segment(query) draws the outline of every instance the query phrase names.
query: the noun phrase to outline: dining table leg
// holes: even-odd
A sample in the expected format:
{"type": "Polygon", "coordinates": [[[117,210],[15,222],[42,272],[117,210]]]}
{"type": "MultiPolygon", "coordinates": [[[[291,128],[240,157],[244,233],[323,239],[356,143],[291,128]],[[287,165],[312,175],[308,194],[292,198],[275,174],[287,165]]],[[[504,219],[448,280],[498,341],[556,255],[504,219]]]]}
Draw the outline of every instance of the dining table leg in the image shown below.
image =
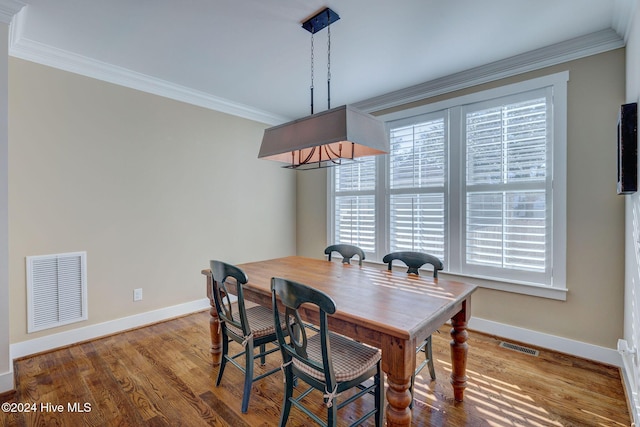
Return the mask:
{"type": "Polygon", "coordinates": [[[221,361],[222,347],[222,338],[220,332],[220,324],[215,304],[214,297],[212,293],[213,286],[211,269],[202,270],[202,274],[206,276],[206,293],[210,303],[210,336],[211,342],[210,347],[210,351],[212,358],[212,362],[214,366],[219,365],[221,361]]]}
{"type": "Polygon", "coordinates": [[[411,426],[412,413],[409,407],[412,399],[410,389],[412,375],[415,368],[415,345],[408,340],[404,340],[393,337],[388,337],[383,341],[382,352],[382,368],[387,377],[386,404],[386,419],[388,427],[405,426],[411,426]]]}
{"type": "Polygon", "coordinates": [[[463,402],[464,391],[467,385],[466,365],[468,349],[467,338],[468,338],[467,325],[468,319],[470,315],[470,309],[468,300],[463,302],[463,309],[451,319],[452,328],[450,333],[452,338],[450,345],[451,349],[452,365],[451,382],[454,392],[454,399],[459,402],[463,402]]]}

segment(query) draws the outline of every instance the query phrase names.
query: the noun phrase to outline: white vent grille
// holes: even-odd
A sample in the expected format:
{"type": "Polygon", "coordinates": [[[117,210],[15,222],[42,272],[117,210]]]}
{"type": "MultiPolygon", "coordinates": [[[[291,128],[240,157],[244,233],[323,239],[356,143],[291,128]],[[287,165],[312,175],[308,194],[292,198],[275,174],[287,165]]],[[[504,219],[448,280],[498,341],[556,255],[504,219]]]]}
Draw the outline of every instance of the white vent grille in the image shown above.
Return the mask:
{"type": "Polygon", "coordinates": [[[69,253],[27,257],[27,271],[28,333],[72,323],[87,320],[86,252],[69,253]]]}
{"type": "Polygon", "coordinates": [[[500,342],[499,346],[503,348],[534,356],[538,356],[540,351],[508,342],[500,342]]]}

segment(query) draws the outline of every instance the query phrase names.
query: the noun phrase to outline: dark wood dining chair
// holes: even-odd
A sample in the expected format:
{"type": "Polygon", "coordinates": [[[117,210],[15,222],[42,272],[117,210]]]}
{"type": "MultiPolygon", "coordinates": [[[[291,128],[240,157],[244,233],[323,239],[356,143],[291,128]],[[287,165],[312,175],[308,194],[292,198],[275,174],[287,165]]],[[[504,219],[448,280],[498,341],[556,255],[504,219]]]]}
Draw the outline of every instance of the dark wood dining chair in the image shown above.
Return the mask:
{"type": "MultiPolygon", "coordinates": [[[[261,364],[265,365],[265,358],[268,354],[278,351],[277,339],[273,313],[270,308],[259,306],[246,308],[243,293],[243,285],[247,283],[248,279],[245,273],[238,267],[213,259],[210,263],[212,274],[212,292],[221,327],[222,343],[222,356],[216,383],[216,387],[220,384],[227,362],[231,363],[243,372],[245,376],[241,411],[246,414],[248,407],[252,383],[278,371],[281,368],[275,368],[258,376],[254,377],[254,360],[259,357],[261,364]],[[227,278],[233,278],[237,299],[237,311],[234,311],[227,285],[227,278]],[[243,346],[243,350],[232,357],[228,355],[230,341],[235,341],[243,346]],[[243,355],[245,359],[244,368],[235,359],[243,355]],[[267,350],[266,345],[273,342],[274,347],[267,350]],[[254,355],[254,348],[259,347],[259,352],[254,355]]],[[[287,330],[281,324],[281,332],[287,330]]]]}
{"type": "MultiPolygon", "coordinates": [[[[299,283],[280,278],[272,278],[271,287],[273,308],[280,301],[284,307],[289,339],[288,343],[283,330],[276,331],[282,354],[285,379],[285,391],[279,426],[286,426],[292,404],[321,425],[337,426],[337,411],[360,397],[373,394],[375,401],[375,408],[350,425],[360,425],[366,420],[375,416],[375,426],[384,426],[384,387],[381,366],[381,355],[380,350],[357,342],[344,336],[330,332],[328,328],[328,316],[336,312],[335,302],[323,292],[299,283]],[[319,315],[320,332],[308,336],[298,310],[302,304],[316,305],[319,315]],[[327,409],[327,419],[326,423],[304,406],[301,402],[315,388],[324,394],[324,403],[327,409]],[[300,379],[311,386],[297,397],[293,398],[294,380],[300,379]],[[339,394],[354,387],[361,390],[339,403],[337,401],[339,394]],[[368,386],[361,384],[373,377],[373,383],[368,386]]],[[[284,323],[279,313],[274,308],[275,324],[284,323]]]]}
{"type": "MultiPolygon", "coordinates": [[[[440,259],[430,254],[419,252],[407,251],[391,252],[383,257],[383,262],[388,264],[388,270],[392,270],[392,264],[394,260],[402,261],[408,268],[407,273],[419,275],[419,269],[426,264],[432,265],[434,278],[438,278],[438,271],[443,270],[443,264],[440,259]]],[[[431,379],[435,380],[436,376],[432,353],[432,337],[428,336],[416,349],[416,353],[424,352],[425,360],[417,367],[411,379],[411,387],[410,387],[412,399],[410,406],[412,409],[413,403],[415,377],[423,370],[425,366],[428,366],[431,379]]]]}
{"type": "Polygon", "coordinates": [[[337,251],[342,257],[342,263],[346,264],[350,264],[351,258],[356,255],[358,256],[359,260],[359,266],[362,266],[362,263],[365,258],[365,254],[363,250],[357,246],[348,244],[335,244],[327,247],[324,252],[328,257],[328,261],[331,261],[332,253],[337,251]]]}

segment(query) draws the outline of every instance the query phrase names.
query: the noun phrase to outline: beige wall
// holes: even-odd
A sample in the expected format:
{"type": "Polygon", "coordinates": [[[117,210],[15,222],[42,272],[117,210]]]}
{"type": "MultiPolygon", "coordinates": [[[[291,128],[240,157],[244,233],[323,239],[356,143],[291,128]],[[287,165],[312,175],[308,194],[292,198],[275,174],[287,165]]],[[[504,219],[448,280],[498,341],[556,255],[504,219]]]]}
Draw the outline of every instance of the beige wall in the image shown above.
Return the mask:
{"type": "MultiPolygon", "coordinates": [[[[567,285],[569,292],[565,302],[480,288],[474,296],[472,315],[483,319],[614,349],[623,331],[624,255],[624,200],[616,195],[615,183],[616,169],[615,147],[617,112],[620,104],[624,102],[625,80],[625,57],[624,48],[522,75],[422,102],[409,105],[413,106],[566,70],[570,72],[568,88],[567,209],[568,220],[567,239],[567,285]]],[[[326,241],[326,198],[316,194],[326,188],[326,173],[316,179],[298,175],[298,255],[320,257],[326,241]]]]}
{"type": "Polygon", "coordinates": [[[327,218],[327,180],[326,169],[315,169],[317,170],[297,171],[297,196],[296,200],[297,206],[297,246],[298,250],[297,254],[301,256],[320,258],[324,257],[324,250],[327,245],[327,232],[326,228],[327,218]]]}
{"type": "Polygon", "coordinates": [[[295,246],[295,174],[273,163],[256,159],[264,124],[220,113],[20,60],[9,58],[9,274],[11,343],[205,298],[204,278],[200,273],[214,257],[236,263],[294,254],[295,246]],[[25,256],[87,250],[89,321],[27,335],[25,256]],[[143,288],[144,300],[132,302],[133,288],[143,288]]]}

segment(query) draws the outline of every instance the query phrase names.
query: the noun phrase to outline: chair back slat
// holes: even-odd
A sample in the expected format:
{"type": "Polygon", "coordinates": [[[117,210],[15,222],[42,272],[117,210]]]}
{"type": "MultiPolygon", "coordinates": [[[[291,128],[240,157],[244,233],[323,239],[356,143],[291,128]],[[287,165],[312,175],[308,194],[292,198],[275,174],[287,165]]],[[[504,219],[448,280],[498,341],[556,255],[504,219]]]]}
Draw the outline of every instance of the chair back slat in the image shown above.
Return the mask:
{"type": "MultiPolygon", "coordinates": [[[[285,316],[287,320],[286,324],[288,333],[290,340],[289,344],[285,344],[287,350],[303,359],[308,359],[307,348],[307,337],[305,325],[302,321],[297,310],[293,309],[288,306],[285,306],[285,316]],[[294,351],[290,351],[292,347],[294,351]]],[[[274,315],[279,317],[279,313],[274,315]]]]}
{"type": "Polygon", "coordinates": [[[426,264],[431,264],[433,267],[433,277],[438,278],[438,271],[443,270],[443,264],[441,260],[433,255],[421,252],[405,251],[391,252],[383,257],[383,263],[388,263],[388,270],[392,270],[392,264],[394,260],[399,260],[405,263],[408,268],[407,273],[419,275],[419,268],[426,264]]]}
{"type": "Polygon", "coordinates": [[[342,261],[343,264],[350,264],[351,258],[356,255],[359,257],[359,265],[362,266],[362,263],[365,258],[365,255],[363,250],[357,246],[352,245],[348,244],[335,244],[327,247],[324,252],[328,257],[328,261],[331,261],[332,252],[336,252],[340,253],[343,258],[342,261]]]}

